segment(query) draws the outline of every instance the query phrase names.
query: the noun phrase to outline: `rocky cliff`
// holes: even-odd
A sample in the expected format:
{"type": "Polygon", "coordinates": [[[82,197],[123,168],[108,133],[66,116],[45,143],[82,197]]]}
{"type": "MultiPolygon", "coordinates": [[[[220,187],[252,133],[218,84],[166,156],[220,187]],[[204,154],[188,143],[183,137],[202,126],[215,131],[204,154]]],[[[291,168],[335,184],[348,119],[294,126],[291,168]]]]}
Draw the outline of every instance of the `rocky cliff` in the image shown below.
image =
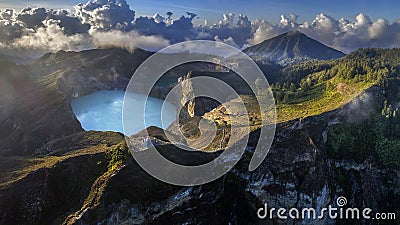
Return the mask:
{"type": "MultiPolygon", "coordinates": [[[[266,203],[271,207],[297,208],[312,207],[318,210],[329,205],[335,206],[337,197],[342,196],[348,198],[348,206],[357,207],[370,207],[376,212],[399,212],[397,207],[400,200],[400,170],[382,166],[371,156],[361,163],[348,160],[334,159],[328,156],[326,147],[327,135],[332,125],[352,121],[355,113],[366,110],[368,106],[357,103],[357,99],[340,109],[317,116],[278,124],[274,142],[265,161],[253,172],[248,171],[248,164],[259,135],[258,130],[251,132],[246,152],[234,169],[223,177],[209,184],[193,187],[181,187],[165,184],[148,175],[131,158],[126,148],[119,148],[118,140],[123,141],[122,136],[114,137],[113,133],[100,136],[94,133],[90,134],[73,136],[62,138],[47,146],[53,150],[53,157],[66,157],[51,166],[36,169],[10,184],[2,186],[0,190],[0,214],[3,215],[0,224],[46,224],[183,224],[347,224],[348,221],[334,220],[327,218],[323,220],[281,220],[275,219],[258,220],[256,211],[266,203]],[[64,150],[69,146],[82,146],[72,152],[64,150]]],[[[203,163],[213,159],[218,153],[190,153],[177,149],[164,140],[162,129],[151,128],[150,135],[155,139],[160,139],[159,151],[166,157],[182,164],[194,164],[203,163]]],[[[360,220],[350,224],[380,224],[373,221],[360,220]]],[[[367,94],[374,95],[377,90],[372,88],[367,94]]],[[[135,138],[144,138],[142,131],[135,138]]],[[[358,117],[359,122],[364,118],[358,117]]]]}
{"type": "MultiPolygon", "coordinates": [[[[359,161],[331,156],[327,147],[329,135],[334,125],[352,122],[363,123],[371,110],[370,105],[362,103],[364,94],[370,100],[383,92],[378,88],[371,88],[365,93],[343,107],[320,115],[278,124],[274,142],[265,161],[253,172],[248,172],[248,165],[259,136],[259,129],[252,130],[244,156],[231,172],[210,184],[193,187],[179,187],[163,183],[146,174],[131,157],[121,134],[109,132],[82,132],[69,106],[70,99],[102,88],[119,89],[128,77],[126,72],[118,66],[103,65],[109,73],[98,73],[84,64],[97,67],[112,61],[113,57],[106,54],[103,59],[96,51],[90,51],[77,58],[75,54],[64,52],[47,55],[27,73],[14,65],[7,65],[9,69],[1,74],[0,91],[1,104],[0,177],[0,224],[186,224],[380,224],[375,221],[344,221],[327,219],[321,220],[299,220],[257,219],[257,210],[266,203],[271,207],[314,207],[318,210],[329,205],[334,205],[338,195],[348,198],[348,206],[373,208],[374,212],[395,212],[399,215],[398,203],[400,199],[400,172],[398,168],[382,165],[376,157],[371,156],[359,161]],[[74,65],[75,73],[71,72],[65,65],[74,65]]],[[[159,144],[159,152],[171,160],[190,165],[195,165],[213,160],[219,153],[187,152],[172,146],[165,137],[164,131],[155,127],[148,129],[152,140],[159,144]]],[[[195,110],[193,118],[175,129],[185,129],[196,137],[199,118],[195,110]]],[[[218,123],[217,117],[226,122],[226,114],[222,107],[218,107],[205,116],[218,123]]],[[[147,138],[144,131],[132,137],[138,140],[147,138]]],[[[220,140],[216,139],[214,144],[221,147],[220,140]]],[[[398,224],[398,220],[384,222],[398,224]]]]}

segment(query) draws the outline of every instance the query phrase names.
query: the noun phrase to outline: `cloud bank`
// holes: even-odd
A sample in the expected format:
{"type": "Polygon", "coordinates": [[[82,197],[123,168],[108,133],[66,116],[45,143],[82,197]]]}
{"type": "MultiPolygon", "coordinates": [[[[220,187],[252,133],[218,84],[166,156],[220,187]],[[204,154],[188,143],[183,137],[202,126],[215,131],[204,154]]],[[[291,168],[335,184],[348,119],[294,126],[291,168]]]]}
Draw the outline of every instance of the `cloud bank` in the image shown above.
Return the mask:
{"type": "Polygon", "coordinates": [[[280,22],[275,24],[263,19],[250,20],[246,15],[224,14],[218,23],[210,25],[206,20],[204,25],[195,26],[192,21],[197,18],[197,14],[188,11],[185,15],[175,17],[172,12],[161,15],[135,17],[135,11],[131,9],[125,0],[93,0],[86,3],[76,5],[73,10],[55,10],[43,8],[32,8],[28,7],[18,12],[8,9],[0,10],[0,54],[8,53],[14,50],[30,52],[37,54],[62,50],[79,50],[102,47],[121,47],[132,50],[138,47],[154,51],[174,43],[189,40],[205,39],[225,42],[238,48],[242,48],[256,44],[287,31],[298,30],[323,43],[347,53],[356,49],[364,47],[378,47],[385,48],[400,47],[400,19],[392,22],[380,18],[374,21],[362,13],[351,19],[340,18],[336,19],[323,13],[316,15],[312,21],[298,22],[298,16],[294,14],[281,16],[280,22]]]}

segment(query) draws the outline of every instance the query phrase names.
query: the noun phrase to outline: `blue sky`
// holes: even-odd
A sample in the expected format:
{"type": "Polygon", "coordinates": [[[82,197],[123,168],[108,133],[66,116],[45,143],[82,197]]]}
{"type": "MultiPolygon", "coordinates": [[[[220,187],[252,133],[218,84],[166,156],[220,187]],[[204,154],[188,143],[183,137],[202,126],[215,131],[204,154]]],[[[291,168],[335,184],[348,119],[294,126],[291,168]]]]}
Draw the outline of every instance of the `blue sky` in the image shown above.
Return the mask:
{"type": "Polygon", "coordinates": [[[365,13],[373,19],[380,18],[384,18],[392,21],[400,18],[400,2],[396,0],[324,0],[271,0],[209,0],[195,1],[175,0],[166,2],[162,0],[137,0],[135,1],[128,1],[132,7],[136,8],[139,14],[143,13],[152,14],[156,12],[161,12],[169,10],[178,13],[190,10],[196,13],[202,18],[206,18],[215,21],[221,18],[221,13],[233,12],[237,14],[243,14],[248,15],[251,19],[260,18],[264,18],[274,22],[278,21],[281,14],[288,14],[292,12],[300,16],[299,20],[308,20],[317,14],[322,12],[338,18],[352,18],[361,12],[365,13]]]}
{"type": "MultiPolygon", "coordinates": [[[[222,18],[222,14],[232,12],[236,14],[246,14],[250,19],[263,18],[273,22],[279,21],[281,14],[288,14],[292,12],[298,15],[300,21],[310,20],[317,14],[323,12],[338,19],[343,17],[349,19],[353,18],[361,12],[367,14],[372,19],[383,18],[392,21],[400,18],[400,2],[397,0],[304,0],[245,0],[247,1],[239,0],[171,0],[167,1],[163,0],[128,0],[128,3],[132,9],[136,11],[136,15],[152,15],[157,12],[163,15],[168,11],[174,12],[175,17],[183,14],[187,11],[193,12],[199,15],[201,21],[207,19],[212,23],[216,22],[222,18]]],[[[34,0],[30,1],[12,0],[3,0],[0,4],[0,8],[11,8],[20,9],[28,5],[36,7],[63,8],[71,8],[78,3],[84,3],[87,1],[77,0],[64,1],[58,0],[51,1],[47,0],[34,0]]]]}

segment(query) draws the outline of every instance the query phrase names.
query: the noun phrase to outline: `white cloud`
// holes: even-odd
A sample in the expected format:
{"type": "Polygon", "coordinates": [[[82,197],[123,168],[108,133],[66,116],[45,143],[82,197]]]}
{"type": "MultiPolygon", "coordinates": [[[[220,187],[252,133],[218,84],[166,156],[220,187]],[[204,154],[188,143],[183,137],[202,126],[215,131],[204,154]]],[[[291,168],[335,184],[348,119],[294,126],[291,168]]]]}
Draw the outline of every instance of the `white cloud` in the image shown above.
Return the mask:
{"type": "Polygon", "coordinates": [[[217,36],[215,36],[214,39],[215,41],[222,42],[226,44],[230,45],[237,48],[239,48],[241,47],[237,45],[237,44],[232,37],[228,37],[228,38],[222,40],[217,36]]]}
{"type": "Polygon", "coordinates": [[[344,18],[336,19],[324,13],[317,14],[311,21],[299,22],[297,15],[292,14],[288,16],[282,15],[279,22],[275,24],[263,19],[250,20],[247,16],[228,13],[222,15],[222,20],[215,24],[210,26],[207,21],[204,25],[194,26],[192,20],[198,16],[194,13],[188,12],[184,15],[173,19],[173,12],[168,12],[164,15],[158,13],[151,17],[143,16],[135,19],[135,11],[131,9],[125,0],[92,0],[84,4],[78,4],[75,8],[75,13],[65,10],[54,10],[42,8],[26,8],[19,12],[7,9],[0,11],[0,44],[1,50],[15,48],[44,53],[48,51],[69,50],[80,50],[88,48],[111,46],[124,47],[131,50],[136,47],[157,50],[167,45],[183,41],[199,39],[216,40],[241,48],[256,44],[290,30],[298,30],[323,43],[348,53],[361,47],[400,47],[400,20],[392,22],[382,19],[371,20],[367,15],[361,13],[353,18],[344,18]]]}
{"type": "Polygon", "coordinates": [[[252,26],[254,31],[252,37],[248,39],[248,44],[251,45],[259,43],[266,39],[273,37],[281,33],[291,30],[298,30],[323,43],[345,52],[349,52],[364,47],[400,47],[400,21],[396,21],[391,23],[383,19],[377,19],[376,21],[372,21],[368,16],[362,13],[356,16],[354,22],[344,18],[337,20],[323,13],[319,13],[311,22],[306,21],[301,24],[298,24],[296,15],[292,14],[289,18],[282,16],[279,24],[272,24],[264,20],[256,20],[252,21],[252,26]]]}
{"type": "Polygon", "coordinates": [[[165,17],[161,16],[160,14],[156,13],[153,17],[153,18],[156,23],[160,23],[165,21],[165,17]]]}
{"type": "Polygon", "coordinates": [[[53,52],[61,50],[80,50],[85,49],[91,47],[90,41],[87,41],[87,35],[83,34],[66,35],[63,28],[59,25],[62,21],[52,19],[48,19],[43,21],[43,27],[33,30],[28,34],[14,40],[13,47],[19,48],[23,48],[33,50],[51,51],[53,52]]]}
{"type": "Polygon", "coordinates": [[[91,32],[91,36],[93,40],[94,45],[98,47],[118,47],[125,48],[132,51],[136,48],[141,48],[146,50],[155,51],[170,45],[169,41],[158,36],[144,36],[135,31],[126,32],[118,30],[114,30],[112,31],[95,31],[91,32]]]}
{"type": "Polygon", "coordinates": [[[122,28],[128,26],[134,19],[135,15],[135,11],[131,10],[129,6],[125,0],[94,0],[88,2],[85,4],[79,4],[75,6],[77,16],[81,18],[82,22],[89,24],[96,28],[107,30],[118,28],[122,28]]]}
{"type": "Polygon", "coordinates": [[[226,14],[223,14],[223,19],[224,20],[220,21],[219,22],[220,25],[233,24],[235,15],[234,13],[230,13],[226,14]]]}
{"type": "Polygon", "coordinates": [[[248,45],[252,45],[260,43],[265,40],[273,37],[285,31],[287,31],[287,29],[279,26],[274,25],[265,20],[255,20],[251,22],[251,24],[253,31],[253,35],[247,41],[248,45]]]}
{"type": "Polygon", "coordinates": [[[38,26],[42,25],[42,21],[43,21],[46,19],[47,15],[47,10],[44,8],[34,8],[26,7],[28,8],[24,8],[17,16],[17,20],[23,22],[26,26],[28,28],[34,28],[38,26]]]}

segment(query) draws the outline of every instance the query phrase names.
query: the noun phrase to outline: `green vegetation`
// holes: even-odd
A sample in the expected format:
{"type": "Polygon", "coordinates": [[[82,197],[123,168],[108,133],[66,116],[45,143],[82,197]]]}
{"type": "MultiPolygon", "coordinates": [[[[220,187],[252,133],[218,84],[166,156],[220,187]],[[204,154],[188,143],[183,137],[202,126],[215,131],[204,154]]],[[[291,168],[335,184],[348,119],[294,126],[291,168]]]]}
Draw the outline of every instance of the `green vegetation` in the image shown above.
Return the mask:
{"type": "Polygon", "coordinates": [[[376,115],[365,121],[358,123],[354,123],[338,124],[331,127],[328,134],[327,149],[328,155],[332,158],[353,160],[361,162],[370,156],[377,158],[384,166],[395,167],[400,167],[400,138],[387,136],[384,134],[390,129],[385,126],[386,119],[377,115],[376,115]]]}
{"type": "MultiPolygon", "coordinates": [[[[309,61],[301,63],[288,65],[282,68],[277,79],[271,86],[277,103],[277,123],[321,114],[338,108],[353,100],[367,89],[373,86],[378,86],[382,91],[372,98],[377,102],[370,103],[373,100],[365,100],[372,105],[365,106],[366,120],[333,125],[328,133],[327,149],[329,157],[339,159],[347,159],[362,162],[370,156],[375,157],[382,165],[392,167],[400,167],[400,118],[399,114],[400,100],[400,49],[361,49],[339,59],[323,61],[309,61]]],[[[264,93],[255,93],[259,95],[264,93]]]]}
{"type": "Polygon", "coordinates": [[[349,123],[333,125],[330,129],[328,133],[328,137],[327,146],[328,153],[331,158],[338,158],[353,159],[357,161],[361,161],[365,159],[365,156],[371,155],[376,156],[374,147],[381,135],[381,128],[375,127],[377,121],[376,122],[376,118],[370,119],[361,123],[349,123]]]}
{"type": "MultiPolygon", "coordinates": [[[[103,132],[90,131],[86,132],[81,132],[55,140],[50,144],[45,146],[52,150],[52,155],[30,156],[20,156],[6,157],[0,156],[0,189],[8,186],[22,179],[31,173],[40,169],[51,168],[62,162],[81,156],[88,155],[94,155],[100,153],[105,153],[107,162],[108,168],[114,168],[120,164],[126,158],[122,153],[127,148],[122,134],[113,132],[103,132]]],[[[103,167],[103,161],[97,161],[97,166],[103,167]]],[[[127,154],[130,153],[126,150],[127,154]]]]}
{"type": "Polygon", "coordinates": [[[321,61],[311,61],[290,65],[281,70],[280,80],[271,85],[274,94],[277,102],[277,106],[278,122],[281,122],[320,114],[337,108],[345,104],[373,85],[384,86],[388,79],[395,77],[400,73],[400,49],[361,49],[353,53],[337,60],[321,61]]]}
{"type": "Polygon", "coordinates": [[[114,170],[120,167],[127,161],[129,156],[130,156],[129,149],[127,146],[125,140],[117,145],[109,149],[105,152],[105,156],[108,161],[108,169],[110,170],[114,170]]]}
{"type": "Polygon", "coordinates": [[[11,157],[0,157],[0,189],[7,187],[12,184],[24,178],[29,174],[35,171],[46,168],[52,168],[58,164],[70,159],[81,156],[88,155],[92,155],[106,151],[107,147],[106,145],[100,145],[98,146],[94,146],[87,148],[82,149],[78,151],[71,152],[65,155],[60,156],[56,156],[24,157],[19,156],[11,157]]]}
{"type": "Polygon", "coordinates": [[[328,133],[327,150],[330,157],[334,158],[355,160],[360,162],[371,156],[375,157],[382,165],[390,167],[400,167],[400,118],[398,114],[400,99],[399,93],[400,89],[400,75],[393,74],[383,82],[382,87],[383,89],[382,94],[376,100],[375,104],[370,108],[371,112],[368,119],[364,121],[341,124],[338,124],[331,127],[328,133]],[[398,76],[396,79],[394,76],[398,76]]]}
{"type": "MultiPolygon", "coordinates": [[[[370,114],[368,121],[336,125],[331,127],[328,146],[330,157],[354,159],[358,161],[364,160],[369,156],[374,156],[387,166],[399,166],[400,158],[398,151],[400,140],[400,119],[398,110],[400,106],[400,49],[361,49],[340,59],[325,61],[309,61],[284,67],[281,71],[278,81],[271,86],[276,99],[277,115],[277,122],[283,122],[318,115],[336,109],[345,105],[373,86],[378,86],[382,92],[376,93],[382,95],[373,97],[374,101],[372,108],[366,108],[365,113],[370,114]]],[[[252,120],[258,120],[259,108],[254,96],[246,95],[241,95],[252,120]]],[[[261,79],[256,79],[255,84],[258,96],[265,97],[267,91],[262,88],[261,79]]],[[[223,113],[214,112],[214,120],[226,120],[223,113]]],[[[365,102],[371,102],[367,98],[365,102]]],[[[230,105],[234,105],[232,100],[230,105]]]]}

